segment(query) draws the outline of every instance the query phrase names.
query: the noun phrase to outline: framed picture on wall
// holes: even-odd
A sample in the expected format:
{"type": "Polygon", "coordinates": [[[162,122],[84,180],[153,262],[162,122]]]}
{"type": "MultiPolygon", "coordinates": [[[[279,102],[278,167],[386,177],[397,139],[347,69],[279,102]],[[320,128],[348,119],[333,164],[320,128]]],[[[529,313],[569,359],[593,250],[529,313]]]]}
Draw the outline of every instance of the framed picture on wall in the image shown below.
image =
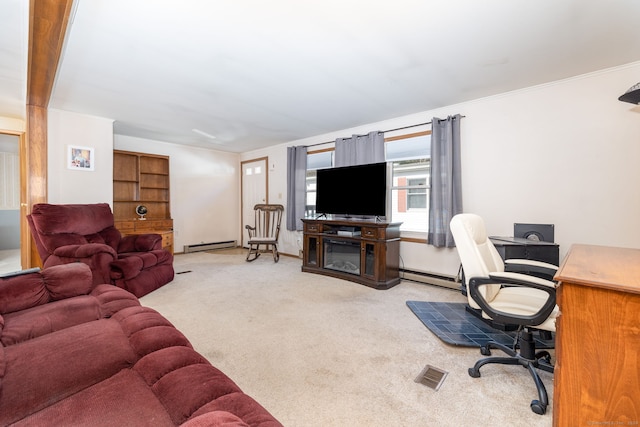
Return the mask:
{"type": "Polygon", "coordinates": [[[94,170],[95,156],[94,152],[94,148],[90,147],[85,147],[68,145],[68,149],[67,158],[66,162],[69,169],[77,170],[92,171],[94,170]]]}

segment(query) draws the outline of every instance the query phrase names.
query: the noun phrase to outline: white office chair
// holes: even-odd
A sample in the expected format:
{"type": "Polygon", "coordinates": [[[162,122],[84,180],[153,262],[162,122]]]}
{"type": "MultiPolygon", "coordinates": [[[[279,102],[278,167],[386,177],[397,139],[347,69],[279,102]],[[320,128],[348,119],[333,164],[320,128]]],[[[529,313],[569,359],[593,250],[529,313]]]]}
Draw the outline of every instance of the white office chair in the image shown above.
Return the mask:
{"type": "MultiPolygon", "coordinates": [[[[548,403],[547,393],[536,369],[553,372],[553,367],[550,362],[550,355],[547,351],[536,352],[532,330],[555,331],[555,319],[558,314],[554,282],[538,277],[511,271],[505,273],[505,264],[487,235],[483,219],[476,214],[458,214],[452,219],[450,226],[466,278],[469,306],[482,311],[482,316],[506,325],[518,325],[517,337],[512,348],[496,342],[489,342],[481,347],[481,354],[489,356],[492,349],[499,349],[506,353],[509,357],[489,357],[478,360],[474,366],[468,370],[471,377],[480,377],[480,368],[486,364],[495,363],[521,365],[527,368],[537,387],[539,399],[531,401],[531,409],[538,414],[545,414],[548,403]]],[[[509,260],[510,269],[514,270],[519,265],[524,265],[522,271],[541,273],[546,272],[550,278],[557,267],[546,263],[524,260],[509,260]]]]}

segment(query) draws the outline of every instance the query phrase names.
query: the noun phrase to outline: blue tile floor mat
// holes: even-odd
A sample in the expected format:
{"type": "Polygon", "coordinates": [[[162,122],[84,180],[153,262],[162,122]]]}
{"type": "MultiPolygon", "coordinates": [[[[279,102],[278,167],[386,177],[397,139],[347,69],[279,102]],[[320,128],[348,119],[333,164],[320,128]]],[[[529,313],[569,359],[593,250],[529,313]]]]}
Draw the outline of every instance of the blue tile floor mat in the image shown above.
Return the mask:
{"type": "MultiPolygon", "coordinates": [[[[452,345],[468,347],[479,347],[489,341],[493,341],[512,346],[516,331],[503,331],[495,329],[472,314],[466,311],[466,303],[429,302],[419,301],[407,301],[406,303],[409,308],[425,326],[443,341],[452,345]]],[[[547,349],[554,348],[554,333],[551,340],[542,340],[538,333],[533,333],[537,349],[547,349]]]]}

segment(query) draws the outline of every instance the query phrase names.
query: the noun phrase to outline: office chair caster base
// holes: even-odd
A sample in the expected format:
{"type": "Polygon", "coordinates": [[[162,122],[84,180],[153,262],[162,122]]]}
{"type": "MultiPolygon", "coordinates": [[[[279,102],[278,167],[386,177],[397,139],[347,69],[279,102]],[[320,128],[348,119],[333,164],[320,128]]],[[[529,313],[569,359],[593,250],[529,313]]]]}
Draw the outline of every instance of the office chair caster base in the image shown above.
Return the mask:
{"type": "Polygon", "coordinates": [[[481,375],[479,369],[472,368],[468,368],[468,373],[471,377],[475,378],[479,378],[481,375]]]}
{"type": "Polygon", "coordinates": [[[537,353],[536,352],[535,357],[536,359],[540,359],[545,361],[546,363],[551,364],[551,356],[549,352],[547,351],[541,351],[537,353]]]}
{"type": "Polygon", "coordinates": [[[546,409],[547,405],[538,401],[539,400],[532,400],[531,405],[530,403],[531,410],[535,413],[539,415],[543,415],[546,413],[546,409]]]}

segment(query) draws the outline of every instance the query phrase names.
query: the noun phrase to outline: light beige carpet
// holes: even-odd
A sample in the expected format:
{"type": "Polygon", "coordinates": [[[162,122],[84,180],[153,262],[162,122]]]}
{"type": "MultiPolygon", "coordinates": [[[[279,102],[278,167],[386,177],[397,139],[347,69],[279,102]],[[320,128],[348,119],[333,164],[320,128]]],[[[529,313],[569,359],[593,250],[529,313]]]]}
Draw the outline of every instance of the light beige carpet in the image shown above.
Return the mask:
{"type": "MultiPolygon", "coordinates": [[[[424,326],[405,304],[407,300],[463,302],[464,298],[458,291],[405,281],[390,290],[375,290],[352,282],[301,272],[299,259],[283,256],[276,265],[270,256],[263,256],[251,263],[244,262],[245,251],[231,250],[175,256],[175,272],[191,271],[177,276],[173,282],[142,298],[142,303],[159,311],[186,335],[198,351],[265,407],[287,427],[363,426],[552,426],[552,404],[544,416],[535,415],[529,408],[530,401],[537,397],[535,386],[527,371],[522,367],[493,365],[483,367],[481,379],[470,378],[466,370],[481,357],[478,349],[453,347],[442,342],[424,326]],[[414,381],[427,363],[449,372],[440,390],[436,391],[414,381]]],[[[552,401],[553,375],[543,372],[542,376],[552,401]]]]}

